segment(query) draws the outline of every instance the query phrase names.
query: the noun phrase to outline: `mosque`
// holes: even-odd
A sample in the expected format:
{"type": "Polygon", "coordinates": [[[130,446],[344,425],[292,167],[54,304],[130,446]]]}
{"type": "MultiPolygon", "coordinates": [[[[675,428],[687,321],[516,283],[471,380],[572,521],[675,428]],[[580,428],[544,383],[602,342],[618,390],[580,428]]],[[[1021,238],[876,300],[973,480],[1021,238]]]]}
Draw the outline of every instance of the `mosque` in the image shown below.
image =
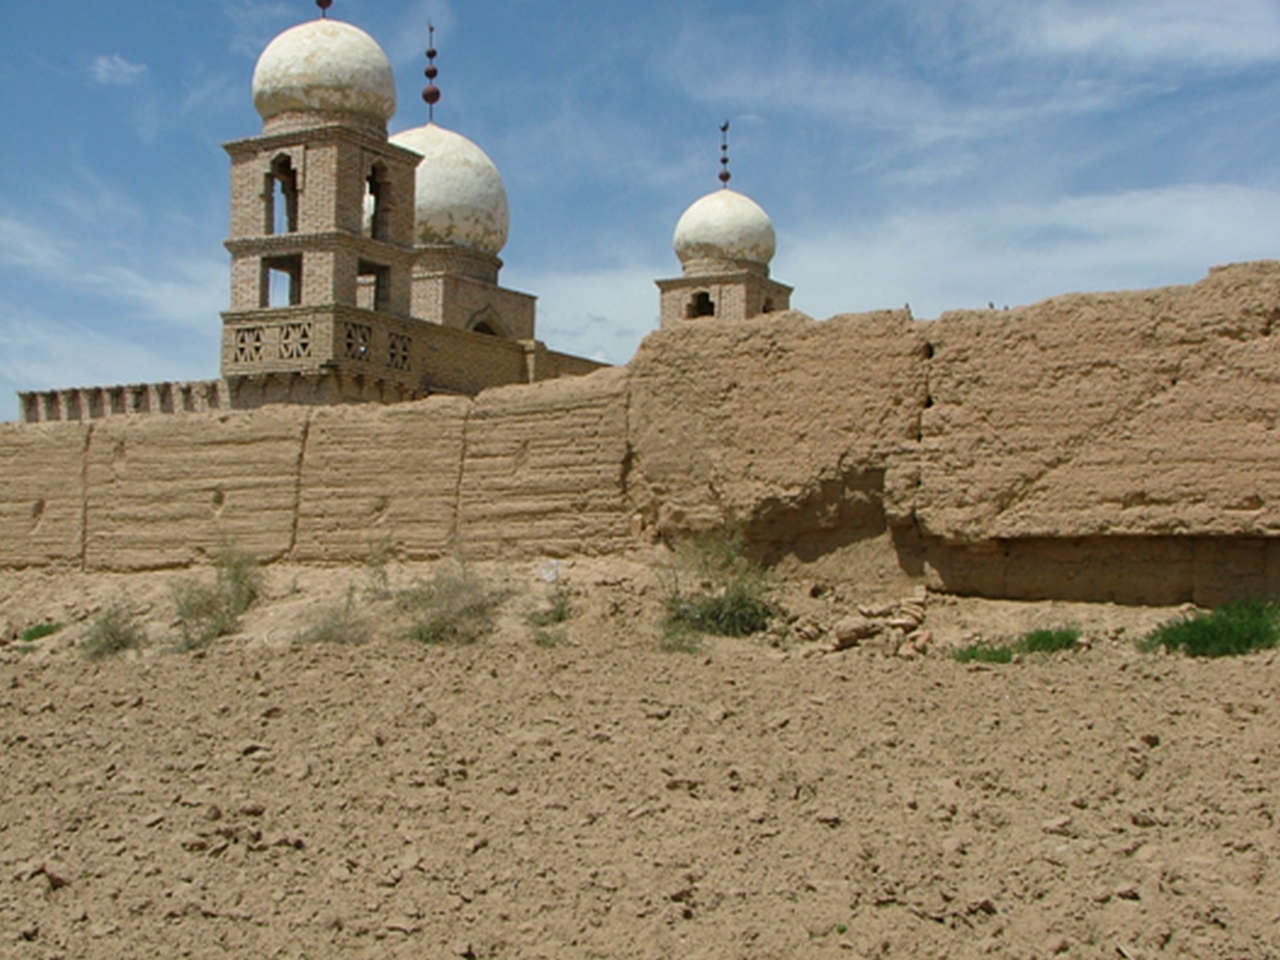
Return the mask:
{"type": "MultiPolygon", "coordinates": [[[[605,365],[549,349],[535,337],[535,297],[498,284],[510,219],[502,177],[493,162],[476,143],[433,122],[439,93],[433,41],[427,51],[427,124],[387,136],[387,124],[397,107],[392,65],[380,45],[362,29],[326,15],[333,0],[316,0],[321,16],[286,30],[266,45],[251,79],[254,104],[264,123],[260,134],[224,144],[231,161],[230,230],[230,308],[222,314],[220,379],[20,392],[22,421],[84,420],[115,415],[249,409],[272,403],[327,404],[361,402],[395,403],[438,393],[474,394],[487,387],[585,374],[605,365]]],[[[726,144],[722,138],[721,187],[693,203],[678,220],[673,241],[683,275],[658,281],[662,327],[707,317],[731,320],[789,308],[791,288],[769,277],[776,239],[770,219],[752,199],[728,188],[726,144]]]]}

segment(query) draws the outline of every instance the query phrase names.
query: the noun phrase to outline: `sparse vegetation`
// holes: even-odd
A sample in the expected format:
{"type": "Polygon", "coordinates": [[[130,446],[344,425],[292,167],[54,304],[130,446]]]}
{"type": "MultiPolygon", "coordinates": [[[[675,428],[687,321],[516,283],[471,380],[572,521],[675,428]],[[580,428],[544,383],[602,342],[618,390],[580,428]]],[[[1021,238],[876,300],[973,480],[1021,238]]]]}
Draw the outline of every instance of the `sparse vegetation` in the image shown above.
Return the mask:
{"type": "Polygon", "coordinates": [[[82,655],[91,660],[117,654],[126,650],[139,648],[144,643],[144,632],[131,615],[122,605],[112,605],[96,618],[80,647],[82,655]]]}
{"type": "Polygon", "coordinates": [[[177,650],[188,651],[204,647],[219,637],[233,633],[239,629],[240,617],[259,596],[262,586],[262,573],[257,561],[252,555],[225,545],[215,559],[216,573],[215,582],[211,585],[192,580],[183,581],[174,588],[176,611],[181,637],[175,645],[177,650]]]}
{"type": "Polygon", "coordinates": [[[547,606],[532,613],[526,619],[532,629],[533,640],[538,645],[544,647],[553,647],[565,642],[567,635],[565,630],[550,630],[549,627],[566,622],[572,615],[572,604],[568,592],[561,586],[552,595],[547,606]]]}
{"type": "Polygon", "coordinates": [[[1054,629],[1040,629],[1031,631],[1023,635],[1015,645],[1015,653],[1052,653],[1076,648],[1081,636],[1081,630],[1077,627],[1070,626],[1054,629]]]}
{"type": "Polygon", "coordinates": [[[1194,657],[1215,657],[1239,655],[1280,646],[1280,600],[1249,598],[1232,601],[1215,608],[1208,613],[1201,613],[1162,625],[1140,642],[1140,648],[1149,651],[1161,646],[1170,651],[1179,650],[1194,657]]]}
{"type": "Polygon", "coordinates": [[[531,625],[537,627],[544,627],[565,622],[572,616],[572,603],[567,591],[561,588],[556,590],[552,595],[549,601],[548,606],[529,615],[528,620],[531,625]]]}
{"type": "Polygon", "coordinates": [[[28,627],[20,635],[19,642],[28,645],[53,634],[62,629],[63,623],[55,623],[45,622],[28,627]]]}
{"type": "Polygon", "coordinates": [[[1037,629],[1024,634],[1011,644],[978,643],[958,649],[952,654],[955,660],[962,663],[975,662],[1000,663],[1010,663],[1015,655],[1034,653],[1047,654],[1075,648],[1081,636],[1079,627],[1068,626],[1054,629],[1037,629]]]}
{"type": "Polygon", "coordinates": [[[977,643],[960,648],[954,651],[952,655],[957,662],[964,663],[974,662],[997,663],[1010,663],[1014,654],[1011,645],[996,645],[988,643],[977,643]]]}
{"type": "Polygon", "coordinates": [[[429,645],[446,643],[465,644],[476,642],[492,629],[497,608],[506,592],[495,588],[463,568],[438,570],[431,579],[394,593],[397,606],[412,617],[407,634],[410,639],[429,645]]]}
{"type": "Polygon", "coordinates": [[[392,556],[391,539],[385,536],[381,538],[371,538],[368,547],[369,552],[364,564],[367,583],[366,594],[370,599],[381,600],[391,596],[389,566],[392,556]]]}
{"type": "Polygon", "coordinates": [[[662,649],[689,651],[698,649],[696,634],[711,634],[742,637],[765,629],[775,608],[766,598],[769,582],[767,572],[745,554],[741,535],[718,532],[693,538],[679,547],[665,602],[665,614],[661,625],[662,649]],[[699,590],[687,593],[680,587],[681,573],[698,581],[699,590]]]}
{"type": "Polygon", "coordinates": [[[336,604],[322,609],[315,622],[296,636],[295,644],[337,644],[356,645],[366,643],[372,632],[370,621],[357,611],[355,604],[356,586],[350,585],[343,604],[336,604]]]}

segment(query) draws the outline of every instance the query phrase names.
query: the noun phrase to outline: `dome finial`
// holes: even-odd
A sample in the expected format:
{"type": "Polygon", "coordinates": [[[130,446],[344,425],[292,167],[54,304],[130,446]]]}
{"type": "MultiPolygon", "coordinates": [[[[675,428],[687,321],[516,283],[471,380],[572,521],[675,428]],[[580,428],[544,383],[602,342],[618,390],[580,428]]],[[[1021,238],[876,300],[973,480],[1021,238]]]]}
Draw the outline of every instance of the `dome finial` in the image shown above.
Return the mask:
{"type": "Polygon", "coordinates": [[[332,4],[332,0],[316,0],[316,4],[321,12],[322,18],[327,18],[327,10],[332,4]]]}
{"type": "Polygon", "coordinates": [[[727,189],[728,183],[731,179],[731,175],[728,169],[729,158],[727,152],[727,135],[730,125],[728,119],[719,127],[722,134],[721,143],[721,156],[720,160],[721,168],[718,177],[723,187],[727,189]]]}
{"type": "Polygon", "coordinates": [[[422,98],[427,103],[429,112],[429,122],[434,122],[434,105],[439,101],[441,94],[440,89],[435,85],[434,81],[438,74],[438,70],[434,64],[434,58],[438,55],[434,43],[434,25],[429,21],[429,42],[426,54],[428,61],[428,66],[424,69],[424,74],[429,82],[422,92],[422,98]]]}

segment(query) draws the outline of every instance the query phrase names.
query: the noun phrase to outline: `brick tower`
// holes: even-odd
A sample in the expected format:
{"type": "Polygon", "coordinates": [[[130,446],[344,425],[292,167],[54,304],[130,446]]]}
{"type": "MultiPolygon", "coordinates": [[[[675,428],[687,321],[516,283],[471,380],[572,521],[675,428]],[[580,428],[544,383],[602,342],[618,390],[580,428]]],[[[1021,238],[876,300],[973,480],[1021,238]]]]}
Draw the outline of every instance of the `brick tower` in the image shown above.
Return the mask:
{"type": "Polygon", "coordinates": [[[387,141],[386,123],[395,109],[394,84],[387,56],[369,35],[349,24],[323,17],[283,32],[262,52],[253,76],[254,101],[264,123],[261,135],[224,144],[231,159],[230,237],[225,243],[232,256],[230,310],[223,313],[221,374],[240,391],[260,389],[262,401],[339,402],[346,400],[401,400],[426,391],[414,371],[416,321],[410,319],[410,287],[413,259],[414,173],[421,156],[387,141]]]}
{"type": "MultiPolygon", "coordinates": [[[[759,314],[789,309],[792,288],[770,278],[769,263],[774,254],[776,242],[772,223],[763,209],[748,197],[729,188],[727,140],[722,137],[720,180],[723,188],[707,194],[688,207],[677,223],[673,243],[683,269],[681,277],[656,281],[660,291],[660,323],[663,328],[676,322],[706,317],[739,320],[759,314]]],[[[729,130],[727,121],[721,128],[723,135],[729,130]]]]}

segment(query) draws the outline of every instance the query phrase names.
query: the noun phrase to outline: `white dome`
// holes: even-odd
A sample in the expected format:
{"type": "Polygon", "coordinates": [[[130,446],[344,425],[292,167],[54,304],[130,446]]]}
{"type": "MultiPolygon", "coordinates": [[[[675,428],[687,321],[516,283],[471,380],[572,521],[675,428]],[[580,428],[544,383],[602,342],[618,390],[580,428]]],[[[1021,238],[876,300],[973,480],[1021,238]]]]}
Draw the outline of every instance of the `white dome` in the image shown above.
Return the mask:
{"type": "Polygon", "coordinates": [[[395,83],[388,58],[376,41],[361,29],[345,22],[329,19],[319,19],[294,26],[278,35],[263,51],[254,70],[252,85],[255,106],[265,123],[280,114],[293,111],[319,111],[351,114],[375,121],[384,126],[396,109],[395,83]]]}
{"type": "Polygon", "coordinates": [[[683,213],[676,226],[673,241],[675,252],[683,265],[695,260],[744,261],[767,265],[775,253],[775,235],[771,221],[762,208],[747,196],[727,188],[717,190],[698,199],[683,213]]]}
{"type": "Polygon", "coordinates": [[[415,192],[416,196],[415,241],[425,244],[450,244],[478,250],[496,256],[506,243],[509,225],[509,214],[506,193],[499,171],[484,151],[464,136],[431,123],[393,135],[389,141],[423,155],[416,172],[415,192]]]}

